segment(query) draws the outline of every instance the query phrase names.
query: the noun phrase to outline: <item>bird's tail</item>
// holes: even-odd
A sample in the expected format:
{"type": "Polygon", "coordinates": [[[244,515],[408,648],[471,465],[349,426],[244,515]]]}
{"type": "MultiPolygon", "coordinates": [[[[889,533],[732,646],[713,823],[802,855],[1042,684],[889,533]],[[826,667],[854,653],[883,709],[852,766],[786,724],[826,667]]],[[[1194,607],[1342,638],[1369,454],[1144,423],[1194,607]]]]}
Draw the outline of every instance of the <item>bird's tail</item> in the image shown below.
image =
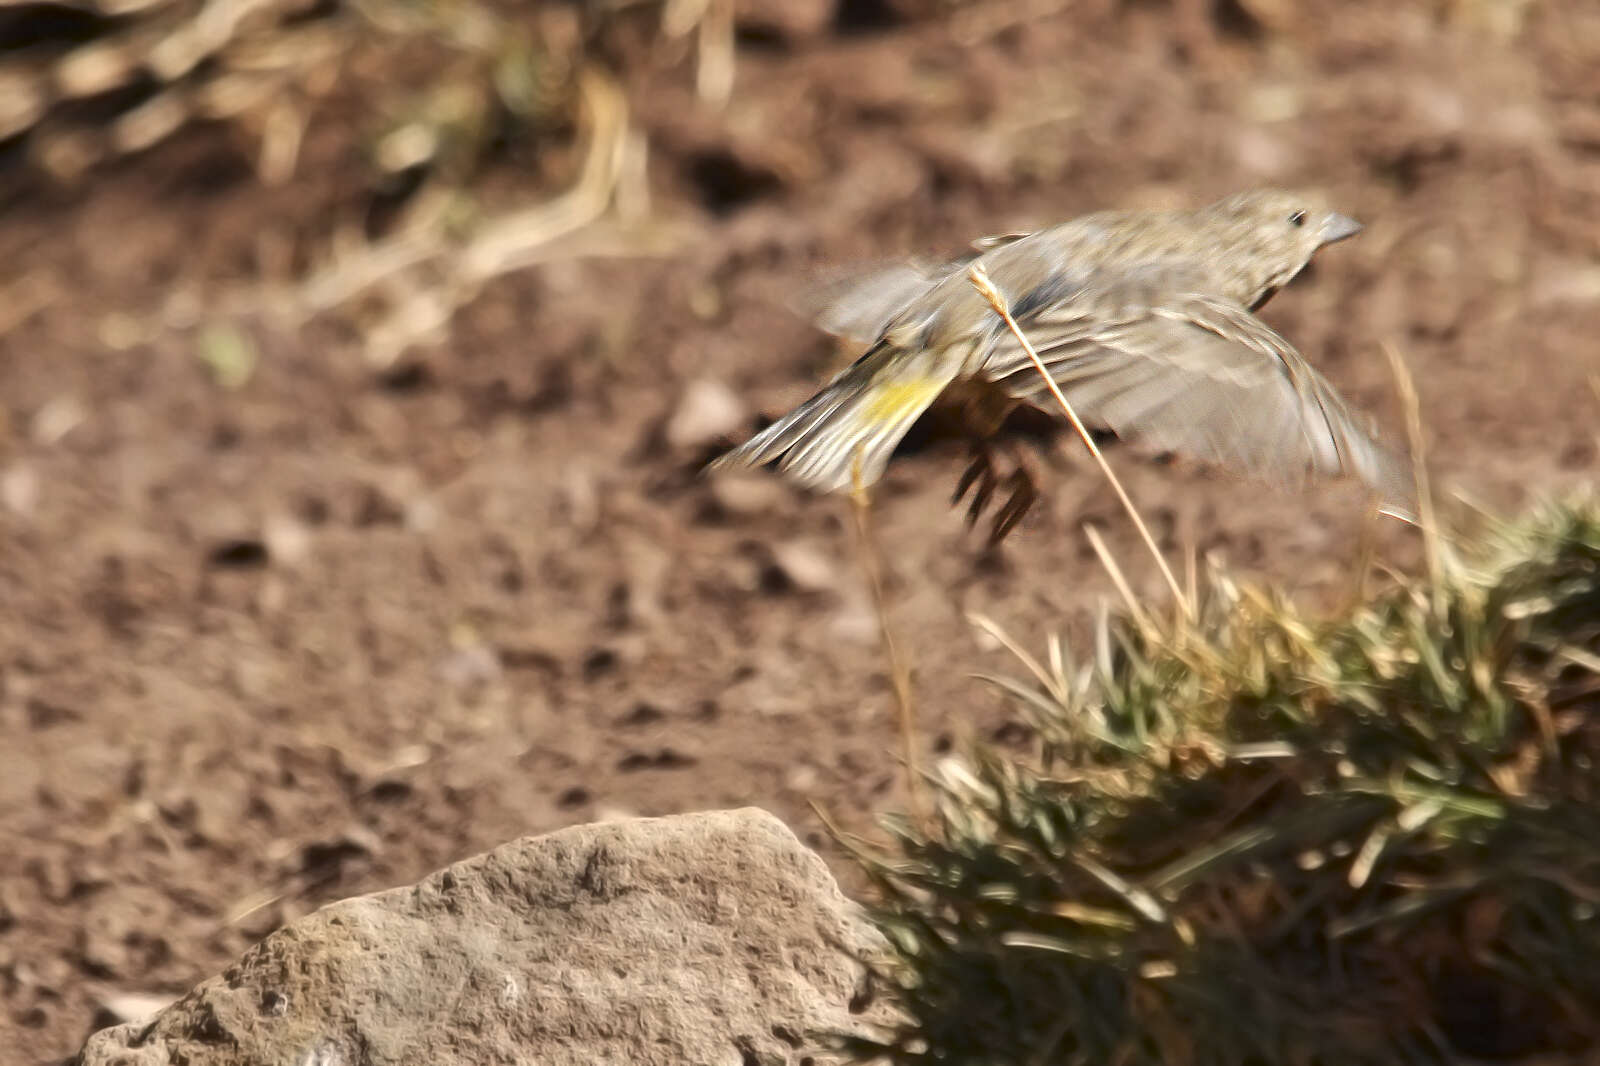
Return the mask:
{"type": "Polygon", "coordinates": [[[741,446],[712,461],[707,470],[761,466],[776,461],[780,472],[796,483],[823,493],[850,490],[857,461],[863,486],[879,480],[897,444],[952,380],[953,374],[933,374],[927,366],[886,367],[881,346],[868,353],[803,404],[741,446]]]}

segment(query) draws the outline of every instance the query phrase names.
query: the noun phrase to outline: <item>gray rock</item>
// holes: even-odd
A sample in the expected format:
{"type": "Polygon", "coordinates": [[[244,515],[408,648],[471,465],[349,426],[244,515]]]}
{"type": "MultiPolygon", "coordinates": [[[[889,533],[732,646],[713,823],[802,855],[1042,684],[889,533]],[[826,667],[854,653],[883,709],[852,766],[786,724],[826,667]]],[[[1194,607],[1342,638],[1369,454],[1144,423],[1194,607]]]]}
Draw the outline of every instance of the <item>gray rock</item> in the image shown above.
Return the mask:
{"type": "Polygon", "coordinates": [[[221,975],[205,982],[156,1016],[91,1035],[79,1057],[82,1066],[299,1066],[655,1064],[678,1066],[800,1063],[808,1033],[863,1027],[848,1005],[864,984],[860,958],[876,946],[875,934],[840,892],[822,862],[767,812],[748,809],[588,825],[516,841],[436,873],[416,885],[337,902],[268,936],[221,975]]]}

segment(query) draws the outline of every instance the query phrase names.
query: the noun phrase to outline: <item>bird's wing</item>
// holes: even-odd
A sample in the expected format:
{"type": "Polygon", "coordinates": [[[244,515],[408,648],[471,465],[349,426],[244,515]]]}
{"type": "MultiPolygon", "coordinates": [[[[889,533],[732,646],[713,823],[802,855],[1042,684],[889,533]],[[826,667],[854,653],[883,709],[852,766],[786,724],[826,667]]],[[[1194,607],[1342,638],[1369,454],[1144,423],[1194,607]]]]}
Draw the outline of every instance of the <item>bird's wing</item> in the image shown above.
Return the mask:
{"type": "Polygon", "coordinates": [[[1010,245],[1032,234],[1020,231],[979,238],[971,243],[972,252],[943,262],[906,261],[883,266],[815,289],[808,302],[822,308],[812,319],[818,327],[831,335],[860,343],[873,343],[918,298],[987,251],[1010,245]]]}
{"type": "MultiPolygon", "coordinates": [[[[1151,287],[1133,284],[1120,291],[1097,283],[1066,297],[1033,306],[1018,320],[1052,378],[1085,423],[1109,429],[1136,446],[1201,461],[1277,487],[1298,487],[1312,477],[1354,476],[1375,490],[1391,512],[1409,518],[1414,510],[1414,488],[1408,465],[1384,448],[1332,387],[1284,338],[1240,305],[1196,293],[1151,297],[1151,287]]],[[[1049,410],[1054,405],[1044,381],[1008,330],[997,334],[983,373],[1013,395],[1049,410]]]]}
{"type": "Polygon", "coordinates": [[[955,378],[961,361],[941,360],[924,351],[905,352],[881,341],[800,406],[750,440],[713,461],[707,469],[728,469],[760,466],[773,461],[790,480],[821,492],[843,491],[852,488],[858,467],[863,486],[877,482],[901,439],[955,378]]]}
{"type": "Polygon", "coordinates": [[[860,343],[873,343],[903,309],[939,281],[948,269],[946,265],[931,265],[904,261],[837,282],[818,291],[813,298],[814,305],[822,308],[812,319],[817,326],[831,335],[860,343]]]}

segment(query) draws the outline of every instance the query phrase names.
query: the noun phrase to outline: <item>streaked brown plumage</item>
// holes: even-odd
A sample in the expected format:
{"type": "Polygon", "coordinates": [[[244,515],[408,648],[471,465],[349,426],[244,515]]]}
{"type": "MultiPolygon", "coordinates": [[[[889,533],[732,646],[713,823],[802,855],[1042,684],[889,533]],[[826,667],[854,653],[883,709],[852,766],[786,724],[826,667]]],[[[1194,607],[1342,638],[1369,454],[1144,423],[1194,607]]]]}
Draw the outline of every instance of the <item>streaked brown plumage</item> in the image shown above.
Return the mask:
{"type": "MultiPolygon", "coordinates": [[[[1045,230],[978,241],[973,255],[924,271],[907,265],[872,275],[836,298],[818,323],[831,332],[871,344],[866,353],[800,407],[713,464],[714,469],[775,463],[789,479],[823,492],[850,489],[856,456],[866,485],[878,480],[901,437],[931,405],[966,404],[974,439],[987,441],[1016,404],[1056,410],[1045,383],[1010,331],[972,286],[965,267],[981,261],[1057,384],[1085,422],[1149,451],[1173,453],[1276,486],[1295,487],[1314,477],[1354,476],[1372,488],[1391,511],[1409,515],[1413,491],[1406,466],[1377,443],[1333,389],[1286,340],[1252,313],[1304,268],[1319,247],[1353,235],[1362,227],[1308,194],[1258,189],[1185,212],[1107,212],[1088,215],[1045,230]]],[[[984,448],[962,484],[981,482],[979,507],[997,483],[984,448]]],[[[1031,500],[1031,484],[1013,485],[1023,511],[1031,500]]],[[[1002,514],[995,534],[1002,537],[1021,514],[1002,514]]]]}

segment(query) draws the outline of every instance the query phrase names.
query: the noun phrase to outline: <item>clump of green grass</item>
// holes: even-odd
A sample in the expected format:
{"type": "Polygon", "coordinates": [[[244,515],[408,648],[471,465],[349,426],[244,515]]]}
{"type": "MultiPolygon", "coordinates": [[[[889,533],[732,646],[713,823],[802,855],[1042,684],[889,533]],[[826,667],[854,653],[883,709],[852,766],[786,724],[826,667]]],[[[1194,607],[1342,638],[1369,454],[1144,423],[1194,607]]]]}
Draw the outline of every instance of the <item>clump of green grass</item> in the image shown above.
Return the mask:
{"type": "Polygon", "coordinates": [[[854,1040],[849,1050],[895,1062],[1329,1066],[1482,1061],[1592,1061],[1600,1051],[1600,500],[1587,498],[1487,530],[1460,558],[1446,551],[1431,578],[1400,583],[1340,617],[1313,621],[1279,597],[1212,573],[1194,622],[1159,631],[1147,617],[1103,614],[1090,656],[1078,663],[1055,641],[1042,664],[1022,653],[1032,678],[992,678],[1014,696],[1037,730],[1037,758],[1024,762],[985,746],[931,776],[937,811],[931,821],[892,821],[893,846],[856,852],[881,893],[875,914],[894,951],[887,976],[902,1020],[881,1042],[854,1040]]]}

